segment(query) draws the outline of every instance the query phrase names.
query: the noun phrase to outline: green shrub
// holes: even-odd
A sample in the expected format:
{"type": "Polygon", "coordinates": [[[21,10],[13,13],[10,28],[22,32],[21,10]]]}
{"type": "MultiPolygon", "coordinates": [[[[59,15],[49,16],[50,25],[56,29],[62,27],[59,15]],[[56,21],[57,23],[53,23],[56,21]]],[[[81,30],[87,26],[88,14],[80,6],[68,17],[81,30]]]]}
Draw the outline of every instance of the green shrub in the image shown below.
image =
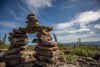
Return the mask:
{"type": "Polygon", "coordinates": [[[66,61],[77,61],[78,57],[77,59],[78,56],[74,55],[67,54],[69,55],[58,55],[66,59],[66,61]]]}

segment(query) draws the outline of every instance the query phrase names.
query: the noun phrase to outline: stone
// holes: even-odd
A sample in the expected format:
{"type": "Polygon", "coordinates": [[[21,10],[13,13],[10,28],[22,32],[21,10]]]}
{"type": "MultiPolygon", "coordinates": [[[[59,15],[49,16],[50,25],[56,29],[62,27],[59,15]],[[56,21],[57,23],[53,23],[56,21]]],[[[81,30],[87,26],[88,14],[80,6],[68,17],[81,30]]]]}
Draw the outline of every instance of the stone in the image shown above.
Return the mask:
{"type": "Polygon", "coordinates": [[[38,58],[39,60],[47,62],[52,63],[56,62],[58,60],[58,56],[56,56],[52,58],[50,58],[46,56],[38,56],[38,58]]]}
{"type": "Polygon", "coordinates": [[[27,34],[19,30],[15,29],[13,29],[13,32],[21,34],[27,34]]]}
{"type": "Polygon", "coordinates": [[[39,40],[37,39],[35,39],[31,42],[34,43],[39,43],[39,40]]]}
{"type": "Polygon", "coordinates": [[[20,58],[22,54],[16,54],[12,55],[6,54],[5,56],[4,54],[4,59],[8,60],[20,58]]]}
{"type": "Polygon", "coordinates": [[[46,41],[41,39],[37,39],[39,40],[39,45],[43,45],[41,44],[48,46],[52,46],[50,47],[55,46],[59,45],[55,42],[53,41],[46,41]]]}
{"type": "Polygon", "coordinates": [[[33,14],[31,14],[27,16],[27,19],[36,19],[35,15],[33,14]]]}
{"type": "Polygon", "coordinates": [[[26,37],[28,37],[26,35],[22,34],[10,33],[9,34],[9,35],[14,36],[26,37]]]}
{"type": "Polygon", "coordinates": [[[58,49],[58,47],[57,46],[53,47],[50,47],[38,46],[39,49],[48,50],[54,51],[58,49]]]}
{"type": "Polygon", "coordinates": [[[37,53],[37,54],[47,56],[52,58],[52,57],[60,55],[59,54],[59,50],[53,51],[40,49],[36,47],[35,50],[37,53]]]}
{"type": "Polygon", "coordinates": [[[0,62],[0,67],[6,67],[6,63],[4,62],[0,62]]]}
{"type": "Polygon", "coordinates": [[[26,62],[24,63],[23,63],[13,66],[16,67],[34,67],[36,65],[32,62],[27,62],[29,63],[26,62]]]}
{"type": "Polygon", "coordinates": [[[3,62],[4,61],[3,57],[5,54],[7,50],[5,49],[0,49],[0,62],[3,62]]]}
{"type": "Polygon", "coordinates": [[[93,62],[89,62],[90,65],[95,65],[100,66],[100,63],[93,62]]]}
{"type": "Polygon", "coordinates": [[[68,50],[63,53],[67,54],[72,53],[70,52],[72,51],[68,50]]]}
{"type": "Polygon", "coordinates": [[[49,63],[43,61],[37,60],[32,61],[39,66],[44,66],[49,63]]]}
{"type": "Polygon", "coordinates": [[[26,55],[23,54],[21,57],[22,58],[22,62],[29,62],[35,60],[32,56],[26,55]]]}
{"type": "Polygon", "coordinates": [[[79,59],[77,60],[78,62],[87,63],[87,61],[83,59],[79,59]]]}
{"type": "Polygon", "coordinates": [[[36,54],[36,52],[31,50],[32,51],[26,51],[22,54],[27,55],[34,56],[32,55],[36,54]]]}
{"type": "Polygon", "coordinates": [[[93,57],[95,60],[99,60],[100,58],[100,54],[95,54],[95,56],[93,57]]]}
{"type": "Polygon", "coordinates": [[[26,23],[31,24],[38,23],[38,20],[36,19],[33,20],[35,21],[26,21],[26,23]]]}
{"type": "Polygon", "coordinates": [[[90,57],[82,57],[82,59],[86,60],[87,62],[91,61],[89,62],[97,62],[97,61],[90,57]]]}
{"type": "Polygon", "coordinates": [[[47,41],[49,41],[53,39],[49,36],[45,35],[36,36],[39,38],[37,39],[41,39],[47,41]]]}
{"type": "Polygon", "coordinates": [[[28,42],[28,39],[26,38],[19,38],[9,37],[9,41],[14,42],[21,42],[19,41],[24,42],[28,42]]]}
{"type": "Polygon", "coordinates": [[[22,59],[20,58],[16,58],[18,59],[6,60],[7,65],[16,65],[21,63],[22,61],[22,59]]]}
{"type": "Polygon", "coordinates": [[[39,24],[35,24],[37,25],[27,25],[28,28],[34,28],[35,26],[35,28],[39,26],[39,24]]]}
{"type": "Polygon", "coordinates": [[[11,45],[27,45],[28,42],[11,42],[11,45]]]}
{"type": "Polygon", "coordinates": [[[41,29],[40,34],[46,35],[50,36],[50,32],[47,32],[49,31],[45,28],[43,29],[41,29]]]}
{"type": "Polygon", "coordinates": [[[25,50],[28,46],[29,45],[24,45],[26,46],[16,47],[17,48],[13,47],[8,48],[7,53],[8,54],[15,54],[20,52],[21,51],[25,50]]]}

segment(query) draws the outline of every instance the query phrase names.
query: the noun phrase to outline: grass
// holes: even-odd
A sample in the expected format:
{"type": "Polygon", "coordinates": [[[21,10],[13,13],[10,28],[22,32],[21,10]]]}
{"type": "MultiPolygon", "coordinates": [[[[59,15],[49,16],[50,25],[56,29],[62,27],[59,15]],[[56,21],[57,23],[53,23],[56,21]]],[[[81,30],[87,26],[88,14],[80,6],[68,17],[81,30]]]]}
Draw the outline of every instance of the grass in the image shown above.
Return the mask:
{"type": "Polygon", "coordinates": [[[33,50],[36,46],[33,46],[29,45],[27,49],[33,50]]]}
{"type": "Polygon", "coordinates": [[[65,58],[66,61],[77,61],[78,57],[77,55],[73,55],[70,54],[66,55],[58,55],[60,56],[64,58],[65,58]]]}
{"type": "Polygon", "coordinates": [[[4,44],[0,44],[0,49],[7,49],[12,45],[6,44],[7,45],[4,44]]]}
{"type": "Polygon", "coordinates": [[[100,53],[100,52],[96,51],[99,50],[100,50],[100,47],[98,46],[93,45],[95,46],[92,45],[83,45],[79,46],[75,45],[73,46],[67,45],[69,46],[64,46],[61,44],[58,45],[58,46],[61,53],[63,53],[67,51],[70,51],[70,54],[73,55],[81,56],[88,57],[94,57],[96,53],[97,54],[100,53]]]}

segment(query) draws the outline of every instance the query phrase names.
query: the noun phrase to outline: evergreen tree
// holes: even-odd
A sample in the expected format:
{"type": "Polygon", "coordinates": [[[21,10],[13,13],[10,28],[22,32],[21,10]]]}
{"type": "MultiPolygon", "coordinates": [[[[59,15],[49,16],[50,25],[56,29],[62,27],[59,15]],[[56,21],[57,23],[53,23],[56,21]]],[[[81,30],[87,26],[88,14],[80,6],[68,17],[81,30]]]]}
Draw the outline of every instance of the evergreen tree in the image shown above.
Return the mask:
{"type": "Polygon", "coordinates": [[[56,35],[54,33],[53,35],[56,43],[58,41],[56,35]]]}
{"type": "Polygon", "coordinates": [[[80,37],[77,42],[78,45],[81,46],[82,46],[81,39],[80,37]]]}
{"type": "Polygon", "coordinates": [[[6,42],[7,34],[5,33],[3,40],[4,45],[6,42]]]}

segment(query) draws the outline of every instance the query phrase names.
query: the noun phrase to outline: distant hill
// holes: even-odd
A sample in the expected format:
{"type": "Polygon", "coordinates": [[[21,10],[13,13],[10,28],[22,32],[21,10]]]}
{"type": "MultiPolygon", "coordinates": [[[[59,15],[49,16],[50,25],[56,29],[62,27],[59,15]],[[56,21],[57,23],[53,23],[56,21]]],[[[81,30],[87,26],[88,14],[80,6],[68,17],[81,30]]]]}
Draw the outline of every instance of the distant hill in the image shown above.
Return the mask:
{"type": "MultiPolygon", "coordinates": [[[[93,41],[89,42],[83,42],[81,43],[89,44],[100,45],[100,41],[93,41]]],[[[72,42],[68,43],[64,43],[66,44],[73,45],[77,43],[75,42],[72,42]]]]}

